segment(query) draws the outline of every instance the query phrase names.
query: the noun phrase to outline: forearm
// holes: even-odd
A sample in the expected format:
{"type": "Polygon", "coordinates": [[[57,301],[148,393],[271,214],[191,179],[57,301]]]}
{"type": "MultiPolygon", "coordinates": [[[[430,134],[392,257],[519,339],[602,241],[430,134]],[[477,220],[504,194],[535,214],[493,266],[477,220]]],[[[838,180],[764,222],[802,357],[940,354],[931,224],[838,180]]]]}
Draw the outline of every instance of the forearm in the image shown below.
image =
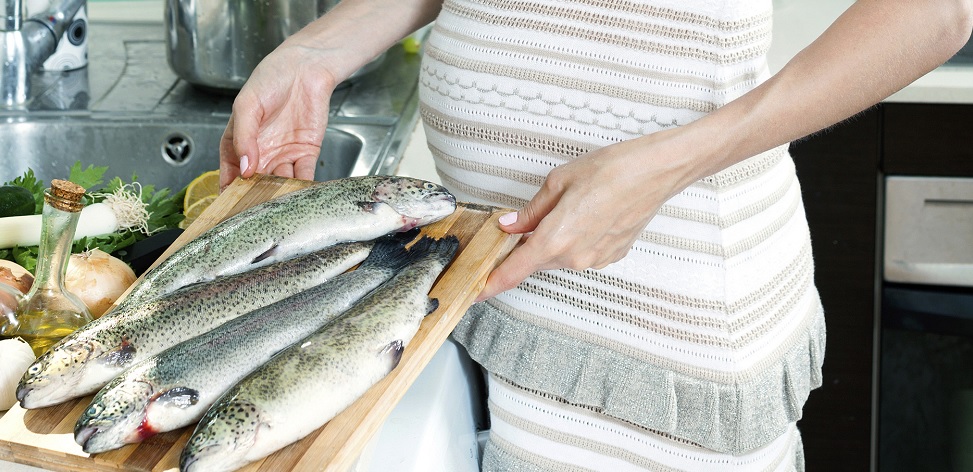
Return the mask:
{"type": "Polygon", "coordinates": [[[442,0],[344,0],[326,14],[289,38],[285,43],[326,51],[334,73],[340,80],[349,76],[359,68],[406,36],[433,21],[441,8],[442,0]]]}
{"type": "Polygon", "coordinates": [[[777,74],[749,93],[701,119],[686,129],[687,142],[710,143],[710,147],[698,155],[698,162],[687,163],[695,170],[686,176],[690,182],[723,169],[750,156],[813,133],[849,117],[879,102],[941,64],[955,53],[968,40],[972,26],[970,0],[858,0],[813,43],[797,55],[777,74]]]}

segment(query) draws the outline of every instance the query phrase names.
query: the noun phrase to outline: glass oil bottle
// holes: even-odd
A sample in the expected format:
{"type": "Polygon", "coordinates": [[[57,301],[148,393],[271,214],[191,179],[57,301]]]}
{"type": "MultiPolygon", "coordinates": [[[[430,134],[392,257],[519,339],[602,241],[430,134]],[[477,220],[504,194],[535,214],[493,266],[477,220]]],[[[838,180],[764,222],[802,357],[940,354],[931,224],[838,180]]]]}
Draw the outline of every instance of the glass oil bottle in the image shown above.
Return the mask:
{"type": "Polygon", "coordinates": [[[15,314],[0,320],[0,337],[20,337],[29,343],[35,355],[40,356],[61,339],[93,319],[82,300],[64,288],[64,278],[78,221],[83,204],[84,188],[71,182],[54,179],[51,184],[51,188],[45,191],[45,200],[43,209],[41,235],[34,283],[29,291],[22,299],[15,314]]]}

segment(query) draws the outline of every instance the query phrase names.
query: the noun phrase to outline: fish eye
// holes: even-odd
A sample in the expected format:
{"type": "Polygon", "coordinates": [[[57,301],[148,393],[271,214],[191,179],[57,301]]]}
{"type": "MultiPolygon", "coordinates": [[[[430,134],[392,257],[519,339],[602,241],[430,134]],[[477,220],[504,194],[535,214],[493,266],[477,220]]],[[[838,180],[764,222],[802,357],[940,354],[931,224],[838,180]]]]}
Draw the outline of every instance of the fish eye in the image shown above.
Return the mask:
{"type": "Polygon", "coordinates": [[[97,404],[93,404],[86,410],[85,415],[86,415],[90,417],[97,416],[103,410],[102,406],[97,404]]]}
{"type": "Polygon", "coordinates": [[[32,375],[39,373],[41,369],[39,363],[34,363],[28,368],[27,373],[28,373],[32,375]]]}

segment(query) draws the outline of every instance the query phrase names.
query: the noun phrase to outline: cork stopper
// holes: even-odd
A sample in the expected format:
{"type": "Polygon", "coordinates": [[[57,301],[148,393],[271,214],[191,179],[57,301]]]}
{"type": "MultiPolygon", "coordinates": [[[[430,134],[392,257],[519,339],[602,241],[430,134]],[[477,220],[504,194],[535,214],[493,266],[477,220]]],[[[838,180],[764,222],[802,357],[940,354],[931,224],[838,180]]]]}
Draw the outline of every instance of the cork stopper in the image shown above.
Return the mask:
{"type": "Polygon", "coordinates": [[[45,193],[45,200],[53,207],[63,211],[76,212],[80,211],[85,206],[81,201],[85,193],[85,189],[79,185],[69,181],[57,179],[53,179],[51,183],[51,187],[49,191],[45,193]]]}

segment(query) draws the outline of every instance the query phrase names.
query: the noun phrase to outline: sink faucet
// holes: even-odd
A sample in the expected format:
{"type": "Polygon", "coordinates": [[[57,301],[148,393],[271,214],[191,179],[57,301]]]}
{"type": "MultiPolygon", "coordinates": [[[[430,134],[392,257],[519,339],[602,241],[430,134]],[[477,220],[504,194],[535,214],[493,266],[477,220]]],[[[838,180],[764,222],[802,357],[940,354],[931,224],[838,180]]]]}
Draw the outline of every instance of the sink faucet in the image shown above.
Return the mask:
{"type": "Polygon", "coordinates": [[[0,106],[8,108],[20,108],[26,103],[29,95],[30,75],[40,67],[55,51],[59,41],[70,26],[77,12],[86,5],[86,0],[53,0],[50,6],[43,12],[34,15],[26,20],[22,18],[24,9],[22,0],[5,0],[6,4],[2,35],[0,35],[0,53],[2,60],[0,67],[0,106]]]}

